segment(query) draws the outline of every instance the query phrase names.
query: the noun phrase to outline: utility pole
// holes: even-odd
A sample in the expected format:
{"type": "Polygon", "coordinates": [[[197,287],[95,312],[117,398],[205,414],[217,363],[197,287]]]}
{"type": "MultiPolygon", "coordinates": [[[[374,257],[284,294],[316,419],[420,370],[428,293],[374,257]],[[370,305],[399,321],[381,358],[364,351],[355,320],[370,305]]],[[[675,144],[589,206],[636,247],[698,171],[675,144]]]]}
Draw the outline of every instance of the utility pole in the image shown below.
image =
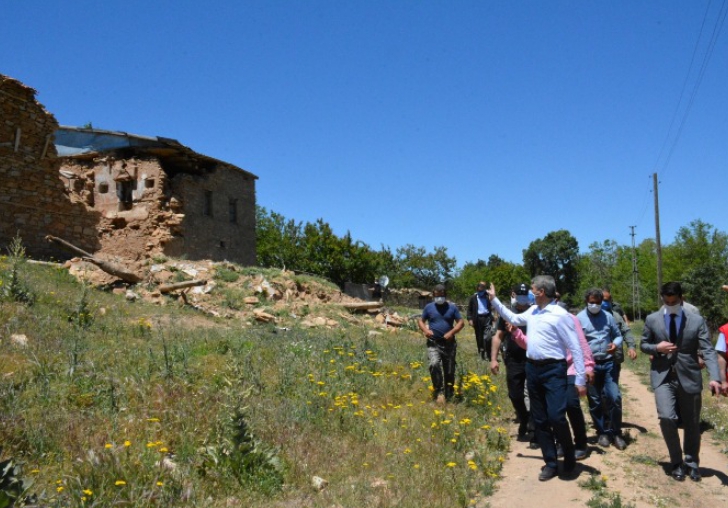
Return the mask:
{"type": "Polygon", "coordinates": [[[636,315],[638,320],[641,320],[641,311],[639,297],[639,282],[636,253],[635,242],[635,230],[636,226],[628,226],[631,228],[632,246],[632,286],[633,320],[636,315]]]}
{"type": "Polygon", "coordinates": [[[653,173],[654,202],[655,210],[656,243],[657,265],[657,302],[660,302],[660,292],[662,285],[662,260],[661,243],[660,232],[659,209],[658,186],[657,173],[653,173]]]}

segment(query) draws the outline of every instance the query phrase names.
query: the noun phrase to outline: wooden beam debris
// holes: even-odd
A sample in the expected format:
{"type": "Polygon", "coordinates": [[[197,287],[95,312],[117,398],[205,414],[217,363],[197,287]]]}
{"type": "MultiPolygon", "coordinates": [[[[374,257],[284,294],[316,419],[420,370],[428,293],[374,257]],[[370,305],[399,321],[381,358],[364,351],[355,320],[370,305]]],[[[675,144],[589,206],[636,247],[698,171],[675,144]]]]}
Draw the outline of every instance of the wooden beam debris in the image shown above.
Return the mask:
{"type": "Polygon", "coordinates": [[[82,259],[95,265],[103,271],[120,279],[125,282],[135,284],[144,280],[142,276],[130,271],[124,267],[117,264],[99,259],[95,257],[91,254],[60,238],[49,235],[47,235],[45,240],[59,245],[82,257],[82,259]]]}
{"type": "Polygon", "coordinates": [[[190,281],[185,281],[177,283],[162,285],[158,288],[161,293],[165,294],[179,289],[183,289],[196,286],[203,286],[207,284],[207,280],[192,280],[190,281]]]}

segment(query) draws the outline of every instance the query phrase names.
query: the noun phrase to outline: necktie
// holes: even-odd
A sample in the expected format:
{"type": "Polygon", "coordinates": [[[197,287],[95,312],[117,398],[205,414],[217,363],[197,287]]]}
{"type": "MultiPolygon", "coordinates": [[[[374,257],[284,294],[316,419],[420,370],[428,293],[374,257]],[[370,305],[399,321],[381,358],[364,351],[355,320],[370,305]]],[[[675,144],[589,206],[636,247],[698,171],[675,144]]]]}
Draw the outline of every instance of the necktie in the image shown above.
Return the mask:
{"type": "Polygon", "coordinates": [[[671,314],[670,316],[669,333],[669,339],[671,343],[676,344],[677,340],[677,330],[676,319],[677,315],[675,314],[671,314]]]}

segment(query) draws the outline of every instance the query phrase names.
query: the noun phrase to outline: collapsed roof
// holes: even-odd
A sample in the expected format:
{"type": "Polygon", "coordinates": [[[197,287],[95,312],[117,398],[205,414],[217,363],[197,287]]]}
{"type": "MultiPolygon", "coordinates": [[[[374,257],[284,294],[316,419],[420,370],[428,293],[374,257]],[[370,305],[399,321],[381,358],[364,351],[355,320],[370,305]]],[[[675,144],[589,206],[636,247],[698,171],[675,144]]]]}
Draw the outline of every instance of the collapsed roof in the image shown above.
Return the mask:
{"type": "Polygon", "coordinates": [[[55,145],[59,157],[84,158],[92,158],[112,152],[116,157],[123,158],[148,155],[157,157],[161,162],[162,167],[168,174],[173,175],[179,172],[190,173],[202,173],[214,171],[217,166],[221,164],[235,169],[254,179],[259,177],[236,166],[217,159],[200,154],[171,138],[141,136],[124,132],[66,126],[60,126],[55,134],[55,145]]]}

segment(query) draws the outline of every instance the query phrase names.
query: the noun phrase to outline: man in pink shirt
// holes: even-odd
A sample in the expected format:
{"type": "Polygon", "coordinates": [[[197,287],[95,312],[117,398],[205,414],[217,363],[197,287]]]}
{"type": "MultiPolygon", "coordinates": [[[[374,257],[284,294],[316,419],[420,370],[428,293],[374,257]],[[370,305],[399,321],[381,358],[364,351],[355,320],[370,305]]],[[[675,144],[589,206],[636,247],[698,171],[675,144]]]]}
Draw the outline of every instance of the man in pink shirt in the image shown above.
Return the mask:
{"type": "MultiPolygon", "coordinates": [[[[569,388],[567,392],[567,406],[566,413],[574,434],[575,460],[583,460],[588,456],[586,424],[575,383],[576,372],[570,350],[567,356],[567,377],[569,388]]],[[[588,384],[593,381],[593,370],[595,363],[589,346],[577,317],[570,313],[574,322],[584,358],[585,370],[588,384]]],[[[509,325],[513,340],[523,349],[527,349],[527,337],[519,328],[509,325]]]]}

